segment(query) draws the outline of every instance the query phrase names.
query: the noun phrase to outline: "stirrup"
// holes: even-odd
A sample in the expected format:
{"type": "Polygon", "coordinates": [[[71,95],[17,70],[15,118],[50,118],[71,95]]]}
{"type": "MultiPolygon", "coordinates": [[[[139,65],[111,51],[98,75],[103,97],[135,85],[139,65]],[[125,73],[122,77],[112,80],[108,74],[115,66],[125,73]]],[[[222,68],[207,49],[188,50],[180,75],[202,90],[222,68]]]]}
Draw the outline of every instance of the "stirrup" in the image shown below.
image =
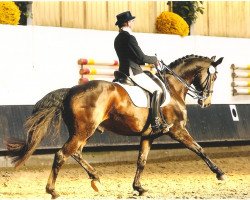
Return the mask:
{"type": "Polygon", "coordinates": [[[163,124],[162,125],[162,132],[165,133],[169,132],[169,130],[173,125],[174,124],[169,124],[165,123],[163,124]]]}
{"type": "Polygon", "coordinates": [[[159,117],[155,117],[154,122],[154,124],[151,124],[151,129],[152,127],[153,134],[157,134],[161,132],[162,130],[161,126],[160,119],[159,117]]]}
{"type": "Polygon", "coordinates": [[[174,124],[169,124],[165,122],[166,123],[161,123],[159,122],[159,118],[156,118],[155,121],[155,125],[151,125],[151,126],[153,133],[151,134],[157,134],[161,132],[165,133],[169,132],[169,130],[173,125],[174,124]]]}
{"type": "Polygon", "coordinates": [[[151,136],[153,134],[157,134],[161,132],[162,130],[161,126],[155,125],[152,126],[151,124],[152,131],[151,136]]]}
{"type": "Polygon", "coordinates": [[[151,134],[157,134],[161,133],[159,132],[165,133],[169,132],[170,128],[174,125],[172,124],[168,124],[164,123],[166,124],[161,124],[160,126],[154,125],[155,126],[151,126],[152,130],[153,133],[151,134]]]}

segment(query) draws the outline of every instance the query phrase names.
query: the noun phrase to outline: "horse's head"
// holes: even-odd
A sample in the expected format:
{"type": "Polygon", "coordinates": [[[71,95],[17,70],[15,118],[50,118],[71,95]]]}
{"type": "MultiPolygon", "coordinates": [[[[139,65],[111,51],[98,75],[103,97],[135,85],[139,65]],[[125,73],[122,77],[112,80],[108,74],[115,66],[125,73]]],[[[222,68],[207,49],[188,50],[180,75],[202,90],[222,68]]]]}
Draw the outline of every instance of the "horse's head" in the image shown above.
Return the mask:
{"type": "Polygon", "coordinates": [[[200,91],[200,98],[198,98],[198,104],[203,108],[207,107],[211,105],[211,100],[213,91],[214,83],[217,77],[217,66],[222,63],[223,57],[219,58],[216,62],[215,60],[215,56],[210,59],[212,61],[210,62],[204,62],[204,65],[200,67],[197,73],[194,77],[192,84],[195,86],[196,90],[200,91]]]}
{"type": "Polygon", "coordinates": [[[213,91],[214,82],[217,76],[217,66],[222,62],[223,58],[221,58],[215,61],[215,55],[211,58],[201,56],[193,55],[189,55],[172,62],[167,66],[162,60],[161,62],[166,69],[162,71],[167,74],[167,77],[176,77],[167,80],[169,80],[168,84],[170,84],[172,89],[179,93],[181,97],[185,99],[186,94],[187,94],[189,90],[189,94],[198,100],[198,104],[203,108],[208,107],[211,103],[211,99],[213,91]]]}

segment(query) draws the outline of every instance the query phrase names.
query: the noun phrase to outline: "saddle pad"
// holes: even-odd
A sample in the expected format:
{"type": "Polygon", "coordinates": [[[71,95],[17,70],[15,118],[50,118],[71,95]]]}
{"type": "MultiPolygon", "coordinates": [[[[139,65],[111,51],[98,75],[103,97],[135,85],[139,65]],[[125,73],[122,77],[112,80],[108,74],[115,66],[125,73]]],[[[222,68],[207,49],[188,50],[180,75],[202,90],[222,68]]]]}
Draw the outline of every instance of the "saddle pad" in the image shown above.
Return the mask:
{"type": "MultiPolygon", "coordinates": [[[[117,84],[124,88],[127,92],[135,106],[139,107],[150,108],[150,97],[148,93],[144,90],[138,86],[131,86],[124,84],[118,83],[120,82],[115,82],[115,84],[117,84]]],[[[168,95],[165,100],[161,106],[162,107],[166,105],[170,102],[170,96],[168,92],[167,91],[167,95],[168,95]]]]}

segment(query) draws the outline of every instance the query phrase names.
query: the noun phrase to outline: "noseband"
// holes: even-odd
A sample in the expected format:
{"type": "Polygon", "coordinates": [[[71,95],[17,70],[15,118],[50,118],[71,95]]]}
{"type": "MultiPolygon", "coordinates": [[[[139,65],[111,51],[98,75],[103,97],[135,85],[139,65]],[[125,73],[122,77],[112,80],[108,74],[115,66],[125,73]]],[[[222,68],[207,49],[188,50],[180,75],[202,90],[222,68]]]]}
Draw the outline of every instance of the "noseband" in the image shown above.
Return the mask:
{"type": "MultiPolygon", "coordinates": [[[[156,67],[159,76],[165,84],[166,85],[168,85],[165,76],[166,72],[168,71],[188,89],[188,91],[192,93],[193,94],[188,93],[192,98],[204,101],[206,99],[213,93],[213,90],[210,90],[211,85],[212,81],[211,75],[217,73],[216,69],[214,66],[210,66],[208,70],[208,74],[204,82],[206,81],[205,86],[200,90],[198,90],[190,85],[182,78],[178,75],[167,65],[161,60],[160,62],[162,66],[161,69],[162,67],[161,73],[160,70],[156,67]]],[[[197,73],[196,77],[198,75],[197,73]]]]}
{"type": "Polygon", "coordinates": [[[213,92],[214,91],[210,89],[211,87],[212,80],[213,81],[214,81],[216,77],[216,72],[217,74],[216,68],[214,66],[210,66],[208,69],[208,74],[205,80],[203,81],[206,82],[204,87],[203,87],[201,91],[203,95],[202,94],[203,98],[203,99],[200,100],[204,100],[210,96],[213,92]],[[212,77],[213,73],[215,77],[214,78],[213,80],[212,78],[212,77]],[[205,94],[207,95],[204,95],[205,94]]]}

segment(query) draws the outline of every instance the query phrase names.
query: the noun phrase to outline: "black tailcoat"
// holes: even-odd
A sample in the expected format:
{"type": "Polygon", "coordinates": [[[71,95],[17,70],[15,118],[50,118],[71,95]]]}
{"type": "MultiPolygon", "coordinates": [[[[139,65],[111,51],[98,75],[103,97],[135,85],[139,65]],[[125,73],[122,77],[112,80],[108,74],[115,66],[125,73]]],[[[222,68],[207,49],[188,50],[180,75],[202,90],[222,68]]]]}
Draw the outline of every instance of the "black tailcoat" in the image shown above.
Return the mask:
{"type": "Polygon", "coordinates": [[[157,60],[156,56],[148,56],[144,54],[139,46],[135,37],[128,32],[126,31],[121,31],[117,36],[115,39],[114,44],[115,49],[119,59],[119,70],[129,76],[129,68],[131,68],[133,72],[134,75],[138,74],[143,72],[142,67],[141,69],[140,65],[144,65],[145,63],[152,64],[157,64],[157,60]]]}

